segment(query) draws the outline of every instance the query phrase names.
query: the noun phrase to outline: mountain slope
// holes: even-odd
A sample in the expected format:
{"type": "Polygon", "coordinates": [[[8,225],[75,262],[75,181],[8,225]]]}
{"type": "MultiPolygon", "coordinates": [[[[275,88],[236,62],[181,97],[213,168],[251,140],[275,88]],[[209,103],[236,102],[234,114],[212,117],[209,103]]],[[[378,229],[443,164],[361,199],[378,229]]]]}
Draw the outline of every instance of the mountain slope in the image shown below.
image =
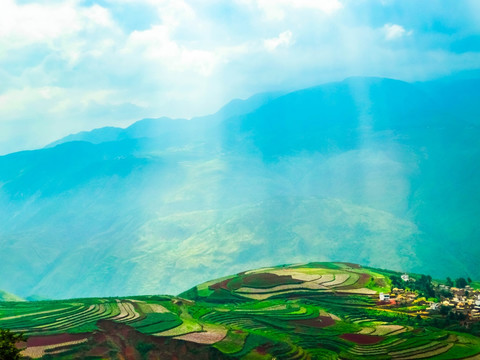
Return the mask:
{"type": "Polygon", "coordinates": [[[2,290],[0,290],[0,302],[14,302],[23,301],[25,300],[15,295],[9,293],[2,290]]]}
{"type": "Polygon", "coordinates": [[[408,136],[419,131],[422,133],[431,127],[440,128],[445,127],[451,119],[435,111],[437,103],[417,86],[396,80],[376,78],[350,78],[338,83],[333,83],[294,92],[273,100],[252,113],[225,121],[226,131],[241,142],[245,141],[245,134],[267,159],[273,157],[283,156],[302,151],[328,152],[337,151],[345,151],[365,146],[379,138],[389,136],[384,132],[392,132],[408,136]]]}
{"type": "MultiPolygon", "coordinates": [[[[50,238],[43,238],[31,232],[16,238],[15,244],[4,245],[5,267],[14,267],[13,259],[37,237],[43,240],[30,246],[30,265],[17,270],[17,276],[26,280],[20,284],[16,281],[2,280],[9,288],[25,292],[27,285],[29,293],[53,297],[78,297],[86,293],[94,296],[136,293],[149,294],[162,289],[166,292],[189,287],[208,278],[219,276],[227,269],[240,271],[245,268],[271,264],[273,259],[282,261],[336,258],[341,252],[349,262],[361,259],[367,264],[380,266],[385,263],[397,269],[419,267],[422,261],[414,256],[418,235],[414,224],[395,218],[390,214],[333,200],[312,198],[307,200],[293,199],[280,199],[223,210],[204,210],[170,213],[155,217],[139,213],[134,216],[122,209],[107,217],[99,211],[91,214],[88,230],[74,212],[50,219],[51,229],[43,229],[50,238]],[[147,276],[151,272],[171,275],[163,278],[147,276]],[[70,234],[62,229],[63,222],[71,223],[70,234]],[[110,220],[110,228],[102,233],[101,224],[110,220]]],[[[75,208],[82,208],[78,201],[70,204],[75,208]]],[[[94,209],[97,204],[90,202],[88,206],[94,209]]],[[[116,205],[120,210],[125,204],[120,203],[116,205]]]]}
{"type": "Polygon", "coordinates": [[[0,156],[0,261],[5,272],[16,273],[22,282],[6,277],[0,278],[0,286],[25,297],[33,294],[50,298],[137,293],[177,292],[206,278],[218,276],[230,269],[238,270],[291,260],[295,261],[344,259],[381,267],[386,263],[392,268],[410,270],[422,269],[436,276],[480,278],[477,256],[480,246],[473,240],[480,237],[477,217],[480,201],[480,128],[443,111],[434,92],[435,82],[424,85],[377,78],[352,78],[345,81],[289,93],[255,97],[239,106],[234,104],[214,116],[187,120],[153,119],[140,121],[126,129],[102,129],[80,135],[85,141],[70,141],[49,148],[0,156]],[[143,275],[150,269],[160,273],[171,272],[173,277],[160,279],[143,275]]]}

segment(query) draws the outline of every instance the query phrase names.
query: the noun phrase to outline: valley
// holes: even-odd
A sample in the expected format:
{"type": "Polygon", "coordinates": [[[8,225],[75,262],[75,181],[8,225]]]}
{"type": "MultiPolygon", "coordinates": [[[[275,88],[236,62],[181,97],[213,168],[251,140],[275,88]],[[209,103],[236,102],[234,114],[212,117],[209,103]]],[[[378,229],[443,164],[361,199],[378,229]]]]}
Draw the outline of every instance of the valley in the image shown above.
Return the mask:
{"type": "MultiPolygon", "coordinates": [[[[440,81],[409,83],[392,79],[360,77],[286,93],[259,94],[248,99],[233,101],[214,114],[189,120],[162,118],[141,120],[124,129],[109,127],[70,135],[43,148],[0,156],[0,260],[3,272],[17,276],[0,276],[0,288],[23,298],[62,298],[140,295],[156,293],[177,293],[207,279],[219,277],[226,273],[290,262],[330,261],[338,259],[377,267],[428,273],[437,278],[449,276],[479,278],[478,211],[480,200],[478,164],[480,160],[480,129],[474,111],[466,117],[461,104],[476,102],[477,92],[471,91],[462,99],[452,94],[467,81],[453,77],[440,81]],[[171,276],[146,277],[149,272],[171,276]],[[445,104],[449,92],[452,100],[445,104]]],[[[470,87],[479,80],[469,79],[470,87]]]]}

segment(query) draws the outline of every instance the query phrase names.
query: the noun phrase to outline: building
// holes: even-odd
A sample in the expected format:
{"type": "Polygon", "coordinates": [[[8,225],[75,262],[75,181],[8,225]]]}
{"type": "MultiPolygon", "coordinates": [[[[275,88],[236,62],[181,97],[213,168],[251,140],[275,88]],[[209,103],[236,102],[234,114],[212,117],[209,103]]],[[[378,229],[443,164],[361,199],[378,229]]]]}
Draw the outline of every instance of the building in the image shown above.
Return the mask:
{"type": "Polygon", "coordinates": [[[382,291],[379,295],[379,300],[382,301],[390,301],[390,294],[384,294],[382,291]]]}
{"type": "Polygon", "coordinates": [[[409,281],[409,275],[407,274],[403,274],[402,276],[401,274],[401,279],[406,282],[409,281]]]}

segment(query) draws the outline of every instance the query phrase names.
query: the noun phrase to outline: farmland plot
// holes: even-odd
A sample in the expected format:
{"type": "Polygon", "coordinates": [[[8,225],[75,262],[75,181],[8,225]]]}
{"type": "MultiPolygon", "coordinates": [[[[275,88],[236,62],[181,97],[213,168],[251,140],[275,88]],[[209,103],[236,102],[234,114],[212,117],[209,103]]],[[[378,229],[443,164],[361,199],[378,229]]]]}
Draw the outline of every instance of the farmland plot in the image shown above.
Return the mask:
{"type": "Polygon", "coordinates": [[[215,359],[223,353],[233,359],[271,359],[312,360],[337,359],[354,360],[377,359],[387,360],[414,359],[474,359],[480,355],[480,337],[432,327],[424,318],[415,325],[415,316],[408,316],[387,306],[377,307],[378,291],[388,285],[387,278],[371,269],[366,270],[353,264],[315,263],[301,266],[292,265],[247,272],[204,283],[176,297],[168,296],[141,296],[117,299],[84,299],[7,304],[0,303],[0,327],[26,332],[29,338],[24,354],[34,358],[69,360],[86,356],[109,359],[109,354],[119,354],[112,358],[162,358],[157,351],[170,344],[180,350],[189,347],[208,347],[216,351],[215,359]]]}

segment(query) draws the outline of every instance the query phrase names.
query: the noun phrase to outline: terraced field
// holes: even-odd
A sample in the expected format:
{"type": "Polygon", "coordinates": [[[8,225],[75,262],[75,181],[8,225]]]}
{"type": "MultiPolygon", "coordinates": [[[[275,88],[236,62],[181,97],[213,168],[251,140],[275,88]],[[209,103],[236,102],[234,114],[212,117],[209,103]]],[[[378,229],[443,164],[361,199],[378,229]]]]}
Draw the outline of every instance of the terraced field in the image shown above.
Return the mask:
{"type": "Polygon", "coordinates": [[[377,304],[378,291],[389,291],[391,283],[385,272],[366,269],[356,265],[339,263],[314,263],[255,270],[204,283],[177,296],[146,296],[115,299],[81,299],[54,301],[0,303],[0,327],[22,332],[28,337],[23,354],[25,358],[66,359],[86,358],[98,359],[274,359],[475,359],[480,357],[480,338],[469,334],[434,327],[428,319],[419,319],[377,304]]]}

